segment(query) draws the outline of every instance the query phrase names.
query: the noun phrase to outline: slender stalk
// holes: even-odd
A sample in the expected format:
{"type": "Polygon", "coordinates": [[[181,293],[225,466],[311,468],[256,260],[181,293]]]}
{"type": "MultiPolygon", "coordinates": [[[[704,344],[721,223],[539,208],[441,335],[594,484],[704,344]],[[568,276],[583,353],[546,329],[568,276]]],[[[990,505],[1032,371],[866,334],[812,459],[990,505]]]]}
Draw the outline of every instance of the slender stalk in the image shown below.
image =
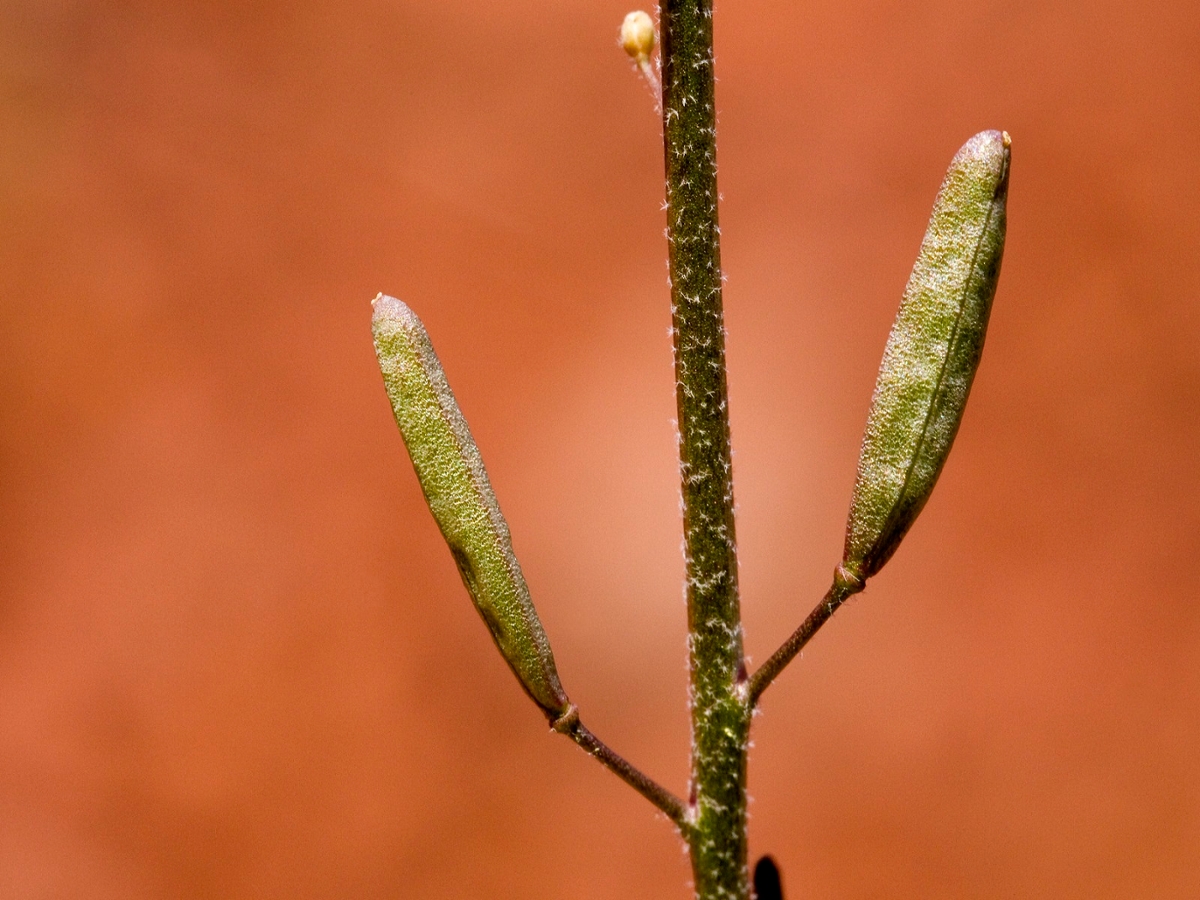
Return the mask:
{"type": "Polygon", "coordinates": [[[664,813],[686,836],[691,827],[688,815],[688,808],[684,801],[646,775],[605,744],[582,724],[576,707],[572,705],[564,715],[552,723],[553,730],[568,736],[590,755],[619,777],[664,813]]]}
{"type": "Polygon", "coordinates": [[[749,706],[753,709],[761,695],[779,673],[788,665],[847,598],[863,590],[864,582],[839,565],[832,585],[822,600],[789,638],[751,677],[746,690],[749,706]]]}
{"type": "Polygon", "coordinates": [[[749,900],[746,831],[746,755],[751,708],[745,699],[745,672],[738,592],[719,242],[711,0],[664,0],[661,7],[664,139],[673,332],[686,562],[692,742],[690,801],[692,826],[688,838],[697,899],[749,900]]]}

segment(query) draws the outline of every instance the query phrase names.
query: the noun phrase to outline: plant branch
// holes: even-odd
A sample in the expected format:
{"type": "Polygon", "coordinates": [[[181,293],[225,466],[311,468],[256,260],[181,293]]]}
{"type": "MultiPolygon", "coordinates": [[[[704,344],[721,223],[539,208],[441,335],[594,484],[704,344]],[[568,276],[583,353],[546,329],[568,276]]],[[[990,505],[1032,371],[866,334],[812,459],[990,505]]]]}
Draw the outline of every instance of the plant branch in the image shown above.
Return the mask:
{"type": "Polygon", "coordinates": [[[746,900],[750,893],[746,857],[746,763],[750,710],[744,699],[745,675],[738,591],[719,241],[712,13],[711,0],[665,0],[661,5],[664,145],[674,352],[688,605],[692,736],[691,805],[695,826],[688,840],[697,897],[703,900],[746,900]]]}
{"type": "Polygon", "coordinates": [[[748,705],[753,708],[764,691],[801,650],[847,598],[863,590],[866,582],[840,565],[835,574],[834,582],[822,600],[783,645],[751,676],[747,688],[748,705]]]}
{"type": "Polygon", "coordinates": [[[561,717],[552,723],[553,730],[570,737],[586,752],[619,777],[664,813],[686,835],[691,829],[687,805],[681,799],[646,775],[610,748],[590,731],[580,720],[577,707],[573,705],[561,717]]]}

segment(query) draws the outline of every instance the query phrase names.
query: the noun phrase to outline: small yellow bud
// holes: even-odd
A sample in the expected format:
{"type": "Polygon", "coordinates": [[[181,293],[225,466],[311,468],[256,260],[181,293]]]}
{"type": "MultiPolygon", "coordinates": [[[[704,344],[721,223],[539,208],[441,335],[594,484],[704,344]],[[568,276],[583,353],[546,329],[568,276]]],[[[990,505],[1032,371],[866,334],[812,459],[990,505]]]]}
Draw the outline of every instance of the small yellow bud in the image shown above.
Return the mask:
{"type": "Polygon", "coordinates": [[[620,41],[623,48],[637,63],[642,64],[648,62],[650,55],[654,48],[657,37],[653,21],[647,13],[641,10],[628,13],[623,22],[620,31],[620,41]]]}

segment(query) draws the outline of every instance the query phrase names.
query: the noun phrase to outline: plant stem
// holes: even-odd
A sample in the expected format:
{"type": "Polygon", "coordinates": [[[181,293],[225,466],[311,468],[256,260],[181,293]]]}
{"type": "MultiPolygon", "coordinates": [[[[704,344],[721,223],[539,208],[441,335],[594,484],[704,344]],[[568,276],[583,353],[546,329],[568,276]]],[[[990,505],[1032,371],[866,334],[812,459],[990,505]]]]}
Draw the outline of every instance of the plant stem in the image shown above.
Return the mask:
{"type": "Polygon", "coordinates": [[[590,755],[623,780],[668,816],[685,836],[690,830],[687,806],[681,799],[646,775],[605,744],[588,729],[580,720],[577,708],[573,704],[567,712],[552,724],[553,730],[568,736],[590,755]]]}
{"type": "Polygon", "coordinates": [[[669,260],[686,562],[692,738],[690,806],[693,828],[687,833],[697,898],[701,900],[749,900],[746,830],[746,755],[751,708],[747,701],[738,592],[719,242],[711,0],[664,0],[660,8],[663,81],[663,103],[669,260]]]}
{"type": "Polygon", "coordinates": [[[761,695],[779,673],[784,669],[847,598],[863,590],[865,582],[839,566],[836,572],[834,582],[822,600],[789,638],[750,678],[747,691],[749,707],[753,708],[761,695]]]}

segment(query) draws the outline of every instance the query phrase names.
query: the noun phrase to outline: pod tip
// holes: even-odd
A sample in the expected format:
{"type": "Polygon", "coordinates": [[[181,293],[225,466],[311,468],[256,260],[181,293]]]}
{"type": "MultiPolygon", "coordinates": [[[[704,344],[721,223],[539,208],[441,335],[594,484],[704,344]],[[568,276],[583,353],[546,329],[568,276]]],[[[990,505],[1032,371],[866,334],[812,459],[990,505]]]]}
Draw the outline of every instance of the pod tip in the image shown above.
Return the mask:
{"type": "Polygon", "coordinates": [[[1006,131],[1001,131],[1001,137],[1002,143],[1005,149],[1009,149],[1011,147],[1012,141],[1010,134],[1006,131]]]}
{"type": "Polygon", "coordinates": [[[398,319],[406,322],[415,319],[415,315],[408,306],[398,299],[380,292],[371,302],[374,320],[379,321],[385,319],[398,319]]]}

